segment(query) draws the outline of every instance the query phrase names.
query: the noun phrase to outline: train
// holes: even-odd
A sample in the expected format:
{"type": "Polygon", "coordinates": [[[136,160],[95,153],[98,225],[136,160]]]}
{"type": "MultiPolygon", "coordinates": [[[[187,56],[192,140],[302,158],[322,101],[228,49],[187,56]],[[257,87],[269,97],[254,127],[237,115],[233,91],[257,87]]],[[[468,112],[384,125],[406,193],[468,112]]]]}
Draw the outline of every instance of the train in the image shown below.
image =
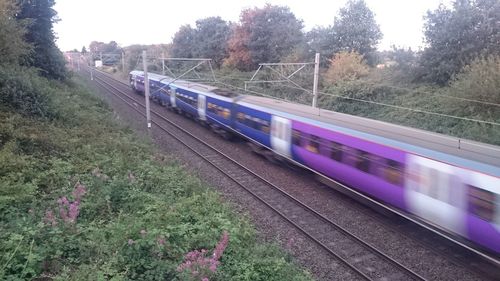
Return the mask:
{"type": "MultiPolygon", "coordinates": [[[[307,168],[321,175],[343,184],[385,205],[416,217],[428,225],[455,236],[459,236],[474,243],[479,248],[500,257],[500,147],[351,115],[265,97],[238,94],[222,88],[186,81],[148,72],[150,88],[150,98],[171,109],[187,115],[209,126],[224,137],[235,135],[245,138],[253,149],[275,157],[307,168]]],[[[144,93],[144,71],[132,71],[129,75],[130,86],[138,93],[144,93]]]]}

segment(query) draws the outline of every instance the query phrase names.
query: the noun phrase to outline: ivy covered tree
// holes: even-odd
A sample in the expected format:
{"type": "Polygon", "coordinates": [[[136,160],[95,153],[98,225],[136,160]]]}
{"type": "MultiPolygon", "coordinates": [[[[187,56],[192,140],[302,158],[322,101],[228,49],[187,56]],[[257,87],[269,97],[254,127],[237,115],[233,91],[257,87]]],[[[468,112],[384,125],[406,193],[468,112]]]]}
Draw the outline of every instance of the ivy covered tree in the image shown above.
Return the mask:
{"type": "Polygon", "coordinates": [[[249,70],[255,68],[259,63],[266,62],[278,62],[291,53],[298,44],[304,41],[304,35],[302,31],[303,25],[302,21],[296,18],[288,7],[276,6],[268,4],[262,8],[256,8],[243,10],[240,15],[240,22],[235,28],[229,43],[229,57],[226,61],[227,65],[235,67],[241,70],[249,70]]]}
{"type": "Polygon", "coordinates": [[[425,40],[428,46],[423,52],[419,63],[420,67],[418,78],[424,81],[440,84],[445,84],[457,73],[465,66],[480,55],[500,54],[500,1],[496,0],[456,0],[449,9],[442,4],[437,10],[427,12],[426,21],[424,28],[425,40]]]}
{"type": "Polygon", "coordinates": [[[65,67],[65,62],[62,54],[55,44],[55,35],[53,29],[53,25],[57,20],[57,14],[53,7],[56,1],[52,0],[19,0],[19,10],[15,18],[21,21],[29,22],[25,36],[25,40],[29,43],[33,45],[34,49],[30,59],[28,65],[36,67],[40,69],[40,73],[44,76],[55,79],[65,79],[67,74],[65,67]]]}
{"type": "Polygon", "coordinates": [[[376,58],[375,54],[376,48],[383,36],[378,25],[375,20],[374,14],[367,6],[364,0],[350,0],[345,7],[341,8],[338,15],[335,19],[331,32],[333,39],[333,54],[341,51],[356,52],[360,54],[364,57],[368,64],[373,65],[376,63],[376,58]]]}

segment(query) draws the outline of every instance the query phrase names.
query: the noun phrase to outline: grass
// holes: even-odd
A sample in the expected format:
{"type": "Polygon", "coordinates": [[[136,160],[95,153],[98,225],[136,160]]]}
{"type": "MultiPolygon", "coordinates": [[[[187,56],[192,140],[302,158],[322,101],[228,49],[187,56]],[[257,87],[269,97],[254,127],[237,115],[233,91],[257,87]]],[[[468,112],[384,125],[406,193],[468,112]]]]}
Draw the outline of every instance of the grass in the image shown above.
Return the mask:
{"type": "Polygon", "coordinates": [[[114,120],[111,109],[101,100],[95,96],[77,78],[67,83],[45,81],[49,91],[51,110],[57,111],[53,118],[29,117],[3,104],[0,110],[0,280],[35,280],[42,277],[48,277],[54,280],[201,280],[205,277],[211,280],[312,280],[312,276],[298,267],[276,244],[264,244],[258,241],[256,231],[246,218],[235,215],[219,196],[198,179],[182,170],[179,165],[153,149],[151,145],[114,120]],[[219,242],[224,231],[228,233],[229,241],[214,272],[198,264],[197,270],[179,269],[189,252],[205,249],[207,259],[219,242]]]}

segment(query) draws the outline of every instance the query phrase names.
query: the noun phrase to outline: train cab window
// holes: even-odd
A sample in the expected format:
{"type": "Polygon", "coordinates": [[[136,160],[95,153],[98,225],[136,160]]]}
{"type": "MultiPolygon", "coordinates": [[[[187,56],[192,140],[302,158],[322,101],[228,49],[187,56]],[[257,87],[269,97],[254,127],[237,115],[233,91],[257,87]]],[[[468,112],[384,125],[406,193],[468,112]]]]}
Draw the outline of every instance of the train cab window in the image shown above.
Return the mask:
{"type": "Polygon", "coordinates": [[[384,167],[384,179],[388,182],[395,185],[402,186],[403,186],[404,182],[404,169],[403,164],[391,159],[389,159],[388,158],[386,167],[384,167]]]}
{"type": "Polygon", "coordinates": [[[318,153],[319,152],[320,144],[320,139],[318,136],[312,135],[306,147],[306,149],[314,153],[318,153]]]}
{"type": "Polygon", "coordinates": [[[468,185],[468,191],[470,206],[472,214],[473,214],[482,219],[490,222],[494,220],[495,208],[497,207],[495,201],[495,193],[470,185],[468,185]]]}
{"type": "Polygon", "coordinates": [[[370,162],[371,162],[369,153],[361,150],[358,150],[357,160],[356,165],[355,163],[357,169],[362,171],[368,173],[370,169],[370,162]]]}
{"type": "Polygon", "coordinates": [[[294,145],[301,146],[301,132],[297,130],[294,129],[292,132],[292,141],[294,145]]]}

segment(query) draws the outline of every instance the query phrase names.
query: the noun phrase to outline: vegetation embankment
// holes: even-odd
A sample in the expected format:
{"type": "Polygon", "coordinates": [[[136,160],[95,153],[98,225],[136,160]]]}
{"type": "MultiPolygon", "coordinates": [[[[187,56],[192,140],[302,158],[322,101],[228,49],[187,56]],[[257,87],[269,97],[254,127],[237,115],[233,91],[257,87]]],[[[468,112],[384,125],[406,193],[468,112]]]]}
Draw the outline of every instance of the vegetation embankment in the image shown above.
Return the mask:
{"type": "Polygon", "coordinates": [[[150,146],[113,120],[111,112],[103,102],[92,95],[75,80],[66,83],[50,81],[25,71],[14,72],[1,78],[1,90],[14,91],[32,101],[24,104],[20,111],[2,104],[0,118],[0,233],[2,258],[0,262],[0,280],[31,279],[47,275],[57,280],[101,280],[105,279],[168,280],[200,280],[205,277],[215,280],[310,280],[276,246],[260,244],[256,239],[255,231],[247,221],[236,217],[215,193],[160,154],[154,152],[150,146]]]}

